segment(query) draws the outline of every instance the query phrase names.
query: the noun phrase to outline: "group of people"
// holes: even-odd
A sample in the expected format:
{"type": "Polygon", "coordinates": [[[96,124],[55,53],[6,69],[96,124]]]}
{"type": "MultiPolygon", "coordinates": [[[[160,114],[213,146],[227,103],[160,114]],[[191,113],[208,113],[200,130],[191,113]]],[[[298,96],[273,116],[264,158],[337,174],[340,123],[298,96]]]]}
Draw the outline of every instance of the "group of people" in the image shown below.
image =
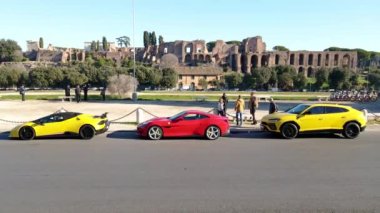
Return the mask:
{"type": "MultiPolygon", "coordinates": [[[[235,102],[234,109],[236,113],[236,120],[237,126],[241,126],[242,124],[243,118],[243,114],[245,107],[245,102],[241,95],[237,95],[239,96],[235,102]]],[[[248,107],[252,116],[252,125],[256,125],[257,121],[255,115],[257,108],[258,110],[259,104],[259,99],[260,98],[256,97],[255,92],[251,92],[250,97],[248,104],[248,107]]],[[[223,93],[223,95],[219,98],[217,110],[218,110],[218,114],[222,116],[226,116],[227,115],[226,111],[227,109],[228,99],[225,93],[223,93]]],[[[274,102],[273,98],[270,98],[269,109],[269,114],[271,114],[278,111],[278,107],[276,103],[274,102]]]]}
{"type": "MultiPolygon", "coordinates": [[[[88,91],[90,87],[90,85],[86,83],[81,88],[80,85],[76,85],[75,90],[74,88],[75,95],[75,99],[77,103],[81,102],[81,95],[82,89],[84,94],[83,100],[86,101],[88,100],[88,91]]],[[[18,89],[21,96],[21,100],[24,101],[25,101],[25,97],[26,89],[24,85],[23,85],[18,89]]],[[[65,89],[65,95],[68,99],[70,97],[71,91],[70,85],[68,84],[65,89]]],[[[106,95],[106,87],[104,86],[101,90],[100,94],[102,98],[103,101],[105,101],[106,95]]]]}
{"type": "MultiPolygon", "coordinates": [[[[76,85],[75,90],[74,88],[75,95],[75,99],[77,103],[81,102],[81,91],[83,90],[84,95],[83,100],[83,101],[87,101],[88,99],[88,92],[90,85],[88,84],[84,84],[81,89],[80,85],[76,85]]],[[[70,97],[70,93],[71,89],[70,90],[70,85],[68,84],[65,89],[65,95],[66,97],[70,97]]],[[[105,97],[106,87],[103,87],[100,94],[102,96],[102,100],[105,101],[105,97]]]]}

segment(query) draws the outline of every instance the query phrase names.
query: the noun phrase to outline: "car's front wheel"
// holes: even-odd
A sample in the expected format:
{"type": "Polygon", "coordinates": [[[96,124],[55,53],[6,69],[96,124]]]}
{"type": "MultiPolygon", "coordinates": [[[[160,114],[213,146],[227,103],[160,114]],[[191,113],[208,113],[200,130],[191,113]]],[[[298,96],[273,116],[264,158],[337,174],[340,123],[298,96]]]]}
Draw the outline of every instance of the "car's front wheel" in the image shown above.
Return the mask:
{"type": "Polygon", "coordinates": [[[349,122],[351,123],[347,123],[344,127],[343,131],[343,135],[344,137],[349,139],[353,139],[359,136],[360,132],[360,127],[357,123],[353,122],[349,122]]]}
{"type": "Polygon", "coordinates": [[[163,133],[162,129],[158,126],[153,126],[149,128],[148,133],[148,138],[152,140],[158,140],[162,138],[163,134],[163,133]]]}
{"type": "Polygon", "coordinates": [[[220,129],[216,126],[209,126],[206,130],[206,131],[205,135],[207,139],[211,140],[215,140],[219,138],[221,133],[220,129]]]}
{"type": "Polygon", "coordinates": [[[296,137],[297,137],[297,136],[299,132],[298,128],[295,124],[291,123],[285,123],[281,128],[281,134],[283,138],[288,139],[292,139],[296,137]]]}
{"type": "Polygon", "coordinates": [[[89,125],[85,125],[80,128],[79,134],[82,139],[88,140],[94,137],[95,135],[95,131],[93,127],[89,125]]]}
{"type": "Polygon", "coordinates": [[[28,126],[26,126],[22,127],[19,131],[19,135],[20,139],[25,140],[30,140],[34,139],[35,135],[35,132],[33,128],[28,126]]]}

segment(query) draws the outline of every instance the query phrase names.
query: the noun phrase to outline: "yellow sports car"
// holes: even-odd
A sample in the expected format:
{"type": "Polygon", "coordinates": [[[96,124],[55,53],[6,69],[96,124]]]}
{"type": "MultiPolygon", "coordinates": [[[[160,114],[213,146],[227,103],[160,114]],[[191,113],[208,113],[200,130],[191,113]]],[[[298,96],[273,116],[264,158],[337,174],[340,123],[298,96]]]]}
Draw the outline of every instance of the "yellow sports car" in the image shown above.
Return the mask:
{"type": "Polygon", "coordinates": [[[297,137],[298,133],[317,132],[327,132],[342,133],[345,138],[355,138],[365,129],[367,122],[367,116],[366,111],[360,111],[348,106],[333,104],[300,104],[283,112],[279,112],[262,117],[261,128],[267,131],[281,134],[282,137],[289,139],[297,137]]]}
{"type": "Polygon", "coordinates": [[[35,138],[42,137],[46,137],[63,136],[68,135],[78,136],[83,139],[91,139],[94,135],[103,133],[108,130],[110,122],[107,119],[107,112],[100,116],[95,116],[91,115],[72,112],[58,112],[36,120],[34,121],[28,122],[18,126],[11,130],[9,137],[13,139],[31,140],[35,138]]]}

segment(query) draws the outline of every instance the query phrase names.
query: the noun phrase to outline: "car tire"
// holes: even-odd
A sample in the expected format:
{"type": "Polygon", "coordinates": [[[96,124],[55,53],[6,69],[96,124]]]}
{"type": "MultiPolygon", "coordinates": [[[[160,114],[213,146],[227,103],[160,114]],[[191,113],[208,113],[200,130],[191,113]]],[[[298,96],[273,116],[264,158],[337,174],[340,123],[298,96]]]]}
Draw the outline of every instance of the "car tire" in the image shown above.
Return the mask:
{"type": "Polygon", "coordinates": [[[219,138],[221,134],[220,128],[216,126],[212,125],[213,126],[209,126],[206,130],[205,133],[205,137],[209,140],[215,140],[219,138]]]}
{"type": "Polygon", "coordinates": [[[87,140],[92,139],[95,135],[95,130],[92,126],[88,125],[85,125],[80,128],[79,134],[81,138],[82,139],[87,140]]]}
{"type": "Polygon", "coordinates": [[[163,136],[163,132],[161,127],[157,126],[153,126],[149,128],[148,131],[147,135],[148,139],[153,140],[160,140],[163,136]]]}
{"type": "Polygon", "coordinates": [[[281,128],[281,136],[286,139],[292,139],[296,137],[297,137],[297,136],[299,132],[298,128],[295,124],[291,123],[285,123],[281,128]]]}
{"type": "Polygon", "coordinates": [[[30,140],[34,139],[35,135],[35,132],[33,128],[29,126],[26,126],[22,127],[19,131],[19,138],[22,140],[30,140]]]}
{"type": "Polygon", "coordinates": [[[353,122],[351,122],[347,123],[344,127],[343,131],[343,135],[344,137],[349,139],[353,139],[359,136],[361,130],[359,125],[357,123],[353,122]]]}

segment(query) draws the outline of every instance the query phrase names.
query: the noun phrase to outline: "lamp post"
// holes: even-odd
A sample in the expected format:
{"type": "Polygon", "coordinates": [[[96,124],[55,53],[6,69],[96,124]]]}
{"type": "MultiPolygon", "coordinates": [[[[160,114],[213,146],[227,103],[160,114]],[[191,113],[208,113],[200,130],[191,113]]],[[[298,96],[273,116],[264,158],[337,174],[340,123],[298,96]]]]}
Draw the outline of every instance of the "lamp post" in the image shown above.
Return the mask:
{"type": "MultiPolygon", "coordinates": [[[[135,15],[134,0],[132,0],[132,14],[133,24],[132,22],[133,30],[132,38],[133,50],[133,76],[135,80],[136,78],[136,55],[135,38],[135,15]]],[[[136,85],[134,82],[134,90],[132,95],[132,99],[133,101],[137,101],[137,98],[136,85]]]]}

